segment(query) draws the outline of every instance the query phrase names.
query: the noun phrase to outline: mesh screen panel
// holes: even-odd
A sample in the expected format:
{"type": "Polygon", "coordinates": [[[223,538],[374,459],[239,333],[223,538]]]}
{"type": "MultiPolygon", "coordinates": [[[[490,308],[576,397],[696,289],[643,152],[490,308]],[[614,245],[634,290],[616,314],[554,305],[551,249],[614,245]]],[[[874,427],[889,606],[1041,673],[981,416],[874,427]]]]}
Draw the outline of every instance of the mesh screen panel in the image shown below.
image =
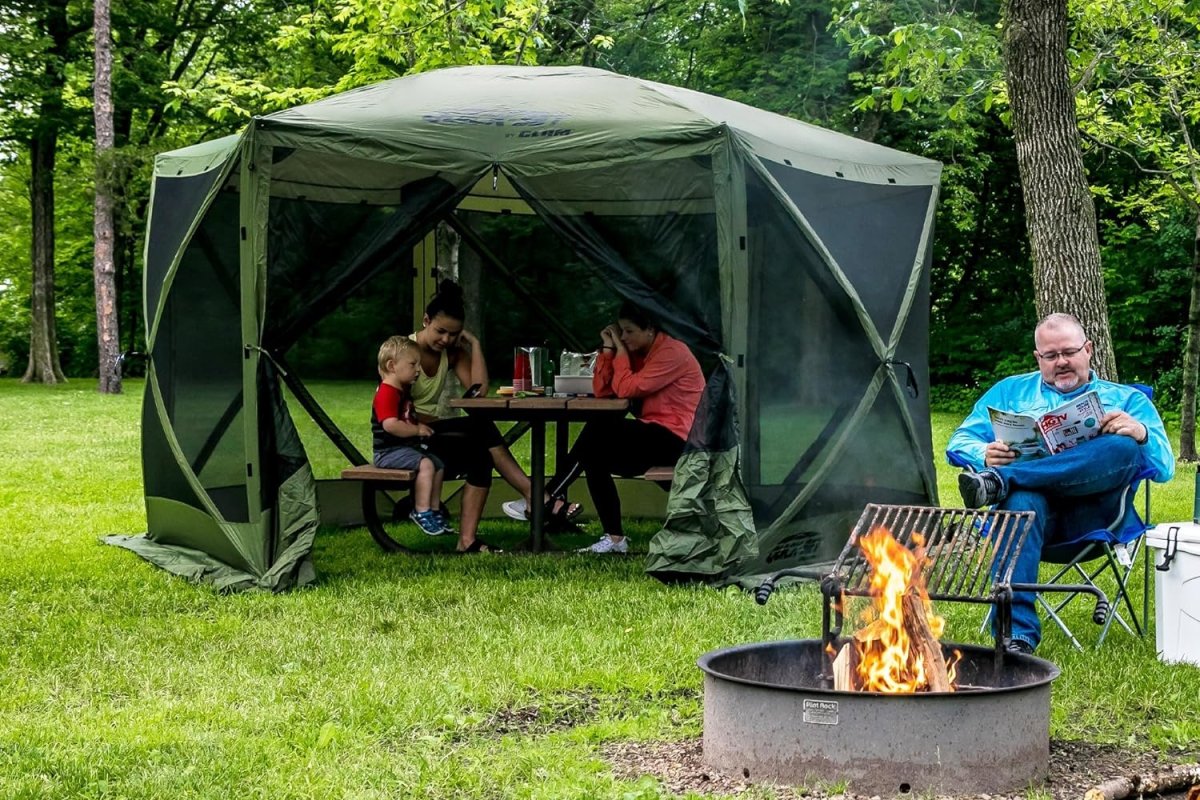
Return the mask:
{"type": "Polygon", "coordinates": [[[892,328],[915,259],[933,187],[865,184],[823,176],[764,160],[764,165],[816,231],[834,259],[853,285],[882,335],[886,337],[892,328]]]}
{"type": "Polygon", "coordinates": [[[152,322],[156,315],[164,279],[172,261],[198,210],[220,174],[220,168],[206,173],[181,177],[159,176],[155,179],[154,198],[147,236],[144,282],[146,287],[147,319],[152,322]]]}
{"type": "Polygon", "coordinates": [[[613,296],[637,302],[670,333],[703,353],[720,349],[721,300],[717,256],[717,228],[712,206],[712,188],[709,158],[690,158],[649,164],[576,171],[548,176],[511,178],[515,186],[552,229],[565,239],[584,261],[593,265],[613,296]],[[596,205],[595,196],[615,198],[603,206],[596,205]]]}
{"type": "Polygon", "coordinates": [[[458,177],[452,180],[440,177],[422,177],[402,187],[400,204],[388,206],[319,202],[311,200],[272,197],[269,214],[268,293],[264,340],[267,347],[286,351],[315,323],[324,318],[346,298],[361,289],[368,290],[375,276],[384,271],[401,269],[408,274],[411,263],[410,250],[473,183],[475,178],[458,177]]]}
{"type": "MultiPolygon", "coordinates": [[[[787,482],[817,457],[836,429],[853,410],[866,389],[879,363],[845,294],[833,281],[814,247],[757,177],[750,175],[747,199],[750,223],[748,248],[751,282],[751,305],[747,383],[748,426],[752,437],[746,464],[748,484],[768,487],[787,482]]],[[[761,499],[756,505],[756,515],[764,510],[761,499]]]]}
{"type": "MultiPolygon", "coordinates": [[[[882,363],[846,292],[833,281],[829,268],[795,222],[755,175],[748,180],[749,253],[751,282],[750,357],[747,384],[750,443],[746,467],[751,502],[759,529],[776,523],[775,531],[762,542],[760,567],[769,568],[830,558],[839,551],[851,524],[866,502],[928,503],[922,472],[929,461],[927,398],[897,397],[890,381],[885,381],[865,416],[855,422],[855,415],[882,363]],[[917,447],[900,410],[906,405],[916,424],[917,447]],[[796,509],[791,506],[803,492],[808,495],[796,509]]],[[[927,386],[925,343],[927,336],[927,279],[923,279],[912,316],[913,328],[905,331],[896,358],[912,362],[919,386],[927,386]]],[[[838,226],[826,215],[818,229],[828,249],[849,259],[852,247],[861,255],[875,245],[853,246],[854,237],[871,238],[851,214],[838,226]]],[[[906,271],[894,262],[880,272],[903,272],[899,277],[857,277],[868,286],[859,296],[903,291],[915,252],[915,240],[906,271]]],[[[889,336],[900,298],[888,298],[886,312],[877,305],[874,314],[890,314],[880,333],[889,336]]],[[[824,196],[803,198],[808,205],[819,205],[824,196]]],[[[903,384],[908,374],[902,366],[896,368],[903,384]]]]}
{"type": "Polygon", "coordinates": [[[248,521],[248,509],[245,489],[246,461],[242,420],[242,347],[240,327],[238,267],[238,195],[226,192],[219,194],[187,248],[164,303],[163,316],[156,335],[152,355],[170,422],[184,455],[204,487],[230,521],[248,521]]]}

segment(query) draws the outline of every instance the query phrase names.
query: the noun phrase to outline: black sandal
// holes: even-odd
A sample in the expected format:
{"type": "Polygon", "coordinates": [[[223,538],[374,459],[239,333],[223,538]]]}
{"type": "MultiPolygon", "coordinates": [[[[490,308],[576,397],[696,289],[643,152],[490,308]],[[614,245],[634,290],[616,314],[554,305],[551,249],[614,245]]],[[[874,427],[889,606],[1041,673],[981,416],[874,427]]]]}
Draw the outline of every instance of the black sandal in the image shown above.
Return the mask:
{"type": "Polygon", "coordinates": [[[486,543],[477,537],[467,548],[460,550],[455,550],[456,554],[460,555],[484,553],[500,553],[504,551],[493,545],[486,543]]]}
{"type": "Polygon", "coordinates": [[[551,498],[545,505],[545,518],[548,520],[554,519],[562,522],[571,522],[584,510],[580,503],[567,503],[564,498],[555,496],[551,498]],[[560,504],[557,511],[554,510],[557,504],[560,504]]]}

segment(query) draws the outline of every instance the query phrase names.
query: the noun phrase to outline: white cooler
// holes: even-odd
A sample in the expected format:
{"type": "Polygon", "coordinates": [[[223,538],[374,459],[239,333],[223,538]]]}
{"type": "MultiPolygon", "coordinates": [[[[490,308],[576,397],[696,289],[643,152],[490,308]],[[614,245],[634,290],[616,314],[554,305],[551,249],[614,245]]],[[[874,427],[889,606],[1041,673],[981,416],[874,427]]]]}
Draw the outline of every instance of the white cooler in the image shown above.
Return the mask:
{"type": "Polygon", "coordinates": [[[1146,533],[1146,544],[1156,551],[1155,594],[1156,647],[1162,660],[1167,662],[1184,661],[1200,665],[1200,526],[1193,522],[1161,523],[1146,533]]]}

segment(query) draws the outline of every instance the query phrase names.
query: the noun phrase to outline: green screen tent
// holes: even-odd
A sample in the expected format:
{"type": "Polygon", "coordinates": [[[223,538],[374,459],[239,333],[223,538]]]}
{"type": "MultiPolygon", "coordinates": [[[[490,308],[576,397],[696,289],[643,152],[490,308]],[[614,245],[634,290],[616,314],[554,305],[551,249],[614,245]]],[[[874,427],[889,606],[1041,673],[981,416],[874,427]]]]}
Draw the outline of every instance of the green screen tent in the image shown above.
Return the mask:
{"type": "Polygon", "coordinates": [[[227,589],[283,589],[313,580],[310,549],[321,518],[311,469],[282,396],[288,352],[309,328],[382,274],[411,267],[411,251],[438,223],[471,213],[536,214],[614,296],[640,304],[710,365],[709,384],[668,500],[663,530],[653,538],[646,569],[659,577],[725,582],[836,555],[865,502],[936,503],[927,397],[928,273],[940,164],[710,95],[588,68],[470,67],[402,77],[252,120],[241,134],[160,155],[156,160],[143,271],[149,364],[141,427],[148,533],[108,539],[175,573],[227,589]]]}

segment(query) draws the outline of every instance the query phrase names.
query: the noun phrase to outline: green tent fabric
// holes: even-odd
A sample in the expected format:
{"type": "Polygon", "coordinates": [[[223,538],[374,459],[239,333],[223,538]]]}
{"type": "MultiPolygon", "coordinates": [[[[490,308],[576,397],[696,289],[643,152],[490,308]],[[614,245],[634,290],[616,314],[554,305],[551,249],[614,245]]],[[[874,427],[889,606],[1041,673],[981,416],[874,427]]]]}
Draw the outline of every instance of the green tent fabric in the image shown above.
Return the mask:
{"type": "Polygon", "coordinates": [[[255,119],[241,134],[160,155],[156,161],[145,253],[145,314],[150,362],[143,416],[143,450],[148,526],[145,536],[113,540],[173,572],[228,588],[286,589],[312,580],[311,543],[320,520],[310,468],[281,395],[288,355],[315,325],[384,276],[411,270],[413,248],[442,221],[482,214],[534,215],[586,265],[592,280],[615,298],[634,301],[695,350],[709,370],[709,385],[677,471],[663,529],[653,540],[646,569],[659,577],[725,581],[835,555],[865,501],[927,503],[936,501],[927,401],[928,273],[940,164],[720,98],[589,68],[470,67],[407,76],[255,119]]]}

